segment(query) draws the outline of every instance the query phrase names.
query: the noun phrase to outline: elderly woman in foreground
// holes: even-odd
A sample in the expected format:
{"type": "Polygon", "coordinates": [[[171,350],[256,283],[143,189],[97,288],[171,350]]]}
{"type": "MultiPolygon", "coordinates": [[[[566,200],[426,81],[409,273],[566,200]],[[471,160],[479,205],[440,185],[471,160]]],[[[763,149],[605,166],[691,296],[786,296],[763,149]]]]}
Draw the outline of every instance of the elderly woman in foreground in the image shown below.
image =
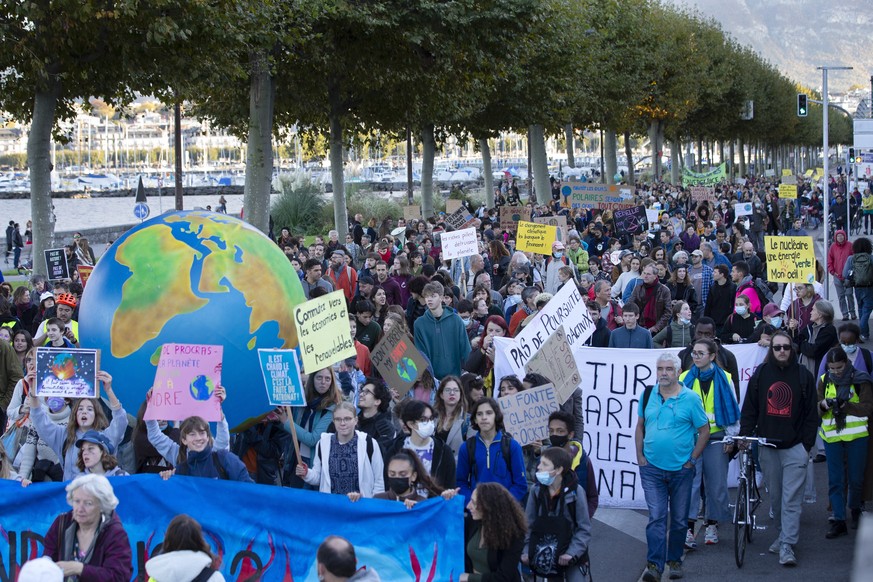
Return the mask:
{"type": "Polygon", "coordinates": [[[89,474],[77,478],[66,487],[68,502],[73,510],[57,517],[45,537],[44,555],[53,559],[63,571],[66,579],[81,582],[128,582],[133,575],[132,555],[128,537],[120,520],[114,510],[119,502],[108,479],[101,475],[89,474]]]}

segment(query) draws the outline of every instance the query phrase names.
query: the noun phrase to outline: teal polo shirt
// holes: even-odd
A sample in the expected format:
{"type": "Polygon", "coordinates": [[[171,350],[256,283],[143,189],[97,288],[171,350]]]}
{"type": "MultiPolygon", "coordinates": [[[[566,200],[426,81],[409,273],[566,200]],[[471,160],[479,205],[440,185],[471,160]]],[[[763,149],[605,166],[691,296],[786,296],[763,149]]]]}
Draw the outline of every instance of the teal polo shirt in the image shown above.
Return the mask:
{"type": "Polygon", "coordinates": [[[678,471],[689,459],[694,448],[699,428],[709,423],[700,397],[690,389],[683,387],[676,396],[665,401],[655,385],[645,409],[640,408],[638,414],[645,422],[645,431],[643,453],[649,463],[658,468],[667,471],[678,471]]]}

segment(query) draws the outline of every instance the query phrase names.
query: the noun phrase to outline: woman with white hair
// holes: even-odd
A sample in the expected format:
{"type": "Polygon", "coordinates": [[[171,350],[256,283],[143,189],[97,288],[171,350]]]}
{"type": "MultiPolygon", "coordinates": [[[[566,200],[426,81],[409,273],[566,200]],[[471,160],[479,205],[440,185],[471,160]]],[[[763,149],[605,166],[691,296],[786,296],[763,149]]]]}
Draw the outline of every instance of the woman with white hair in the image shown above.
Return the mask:
{"type": "Polygon", "coordinates": [[[128,536],[115,510],[119,502],[108,479],[102,475],[88,474],[76,478],[66,488],[68,502],[73,509],[57,517],[46,534],[44,544],[44,556],[51,558],[63,571],[65,577],[82,582],[113,580],[118,582],[130,580],[133,573],[132,554],[128,536]]]}

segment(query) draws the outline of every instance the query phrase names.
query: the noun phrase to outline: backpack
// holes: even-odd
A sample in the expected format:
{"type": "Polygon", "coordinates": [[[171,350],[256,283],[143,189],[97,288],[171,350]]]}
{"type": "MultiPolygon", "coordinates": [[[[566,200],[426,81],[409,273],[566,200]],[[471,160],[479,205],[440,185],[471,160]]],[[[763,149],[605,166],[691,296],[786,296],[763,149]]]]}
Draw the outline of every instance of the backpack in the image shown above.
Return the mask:
{"type": "MultiPolygon", "coordinates": [[[[512,474],[511,444],[512,438],[510,434],[504,431],[501,438],[501,452],[508,470],[508,475],[512,474]]],[[[475,455],[477,436],[473,436],[466,440],[467,453],[470,470],[470,475],[478,479],[477,465],[475,455]]]]}
{"type": "Polygon", "coordinates": [[[535,508],[536,517],[530,526],[530,535],[528,552],[530,569],[535,576],[546,578],[559,576],[563,578],[564,567],[558,565],[558,557],[567,552],[576,525],[575,520],[575,494],[574,501],[566,502],[565,496],[561,494],[555,514],[546,513],[545,515],[540,515],[541,507],[540,492],[534,492],[535,508]],[[572,523],[564,518],[563,511],[566,506],[573,519],[572,523]]]}
{"type": "MultiPolygon", "coordinates": [[[[213,463],[213,465],[218,473],[220,480],[229,480],[228,474],[219,457],[217,452],[213,451],[211,455],[213,463]]],[[[190,469],[186,460],[185,462],[179,463],[176,468],[176,473],[182,475],[190,475],[190,469]]]]}
{"type": "Polygon", "coordinates": [[[852,272],[849,274],[854,286],[859,287],[866,287],[873,286],[873,264],[871,264],[871,255],[867,253],[861,253],[853,256],[852,272]]]}
{"type": "Polygon", "coordinates": [[[193,579],[192,582],[207,582],[218,570],[214,569],[209,566],[205,566],[198,575],[198,576],[193,579]]]}
{"type": "Polygon", "coordinates": [[[773,292],[765,281],[760,278],[755,278],[753,281],[753,288],[755,291],[761,304],[762,308],[767,304],[773,302],[773,292]]]}

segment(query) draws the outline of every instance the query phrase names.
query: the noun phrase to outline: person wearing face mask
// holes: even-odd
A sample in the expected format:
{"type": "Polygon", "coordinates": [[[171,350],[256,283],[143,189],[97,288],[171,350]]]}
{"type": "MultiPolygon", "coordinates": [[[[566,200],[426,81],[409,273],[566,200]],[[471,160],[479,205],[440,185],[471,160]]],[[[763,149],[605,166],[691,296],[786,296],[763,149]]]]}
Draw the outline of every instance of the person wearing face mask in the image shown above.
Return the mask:
{"type": "Polygon", "coordinates": [[[458,489],[445,489],[436,484],[426,471],[417,455],[411,450],[405,449],[392,456],[387,466],[386,491],[374,494],[373,498],[403,502],[409,510],[417,503],[428,498],[439,497],[448,500],[452,499],[457,493],[458,489]],[[419,493],[421,491],[426,492],[426,496],[419,493]]]}
{"type": "Polygon", "coordinates": [[[672,307],[673,317],[670,324],[659,332],[652,338],[653,344],[660,347],[671,348],[682,348],[686,347],[690,344],[693,335],[692,324],[692,310],[689,304],[683,301],[672,301],[672,307]]]}
{"type": "Polygon", "coordinates": [[[775,332],[782,329],[785,322],[785,312],[777,305],[773,303],[769,303],[763,307],[763,316],[762,323],[756,327],[752,333],[747,339],[746,343],[756,343],[763,347],[769,347],[770,339],[775,332]]]}
{"type": "Polygon", "coordinates": [[[546,258],[544,266],[545,276],[545,292],[555,294],[559,289],[561,285],[561,280],[558,272],[561,266],[568,266],[572,269],[573,275],[573,279],[578,279],[578,272],[574,263],[567,257],[564,254],[565,249],[564,244],[559,241],[554,241],[552,245],[552,255],[546,258]]]}
{"type": "Polygon", "coordinates": [[[589,518],[592,519],[599,504],[599,497],[596,480],[596,474],[589,455],[585,452],[581,441],[577,439],[573,427],[575,422],[572,415],[564,411],[559,410],[550,414],[548,421],[549,438],[548,440],[549,446],[561,448],[569,454],[572,460],[571,469],[575,472],[578,482],[585,492],[586,496],[589,518]]]}
{"type": "Polygon", "coordinates": [[[750,301],[746,295],[740,295],[735,298],[735,305],[734,312],[727,319],[720,335],[720,339],[723,344],[735,344],[746,343],[761,322],[751,314],[750,301]]]}
{"type": "Polygon", "coordinates": [[[579,484],[575,472],[571,469],[572,459],[568,452],[558,447],[550,447],[543,452],[536,475],[538,481],[527,500],[525,511],[530,528],[525,537],[525,544],[521,559],[522,564],[529,565],[535,577],[555,582],[559,581],[578,582],[590,580],[590,562],[588,556],[588,546],[591,539],[591,527],[585,491],[579,484]],[[553,545],[554,538],[557,542],[556,550],[553,545]]]}
{"type": "Polygon", "coordinates": [[[407,399],[399,405],[400,410],[395,409],[395,414],[400,417],[404,433],[397,437],[386,452],[386,456],[390,457],[404,449],[412,450],[421,461],[422,465],[430,476],[437,484],[445,489],[455,488],[455,477],[456,469],[455,458],[451,448],[438,438],[434,437],[436,430],[436,415],[432,405],[419,400],[407,399]]]}

